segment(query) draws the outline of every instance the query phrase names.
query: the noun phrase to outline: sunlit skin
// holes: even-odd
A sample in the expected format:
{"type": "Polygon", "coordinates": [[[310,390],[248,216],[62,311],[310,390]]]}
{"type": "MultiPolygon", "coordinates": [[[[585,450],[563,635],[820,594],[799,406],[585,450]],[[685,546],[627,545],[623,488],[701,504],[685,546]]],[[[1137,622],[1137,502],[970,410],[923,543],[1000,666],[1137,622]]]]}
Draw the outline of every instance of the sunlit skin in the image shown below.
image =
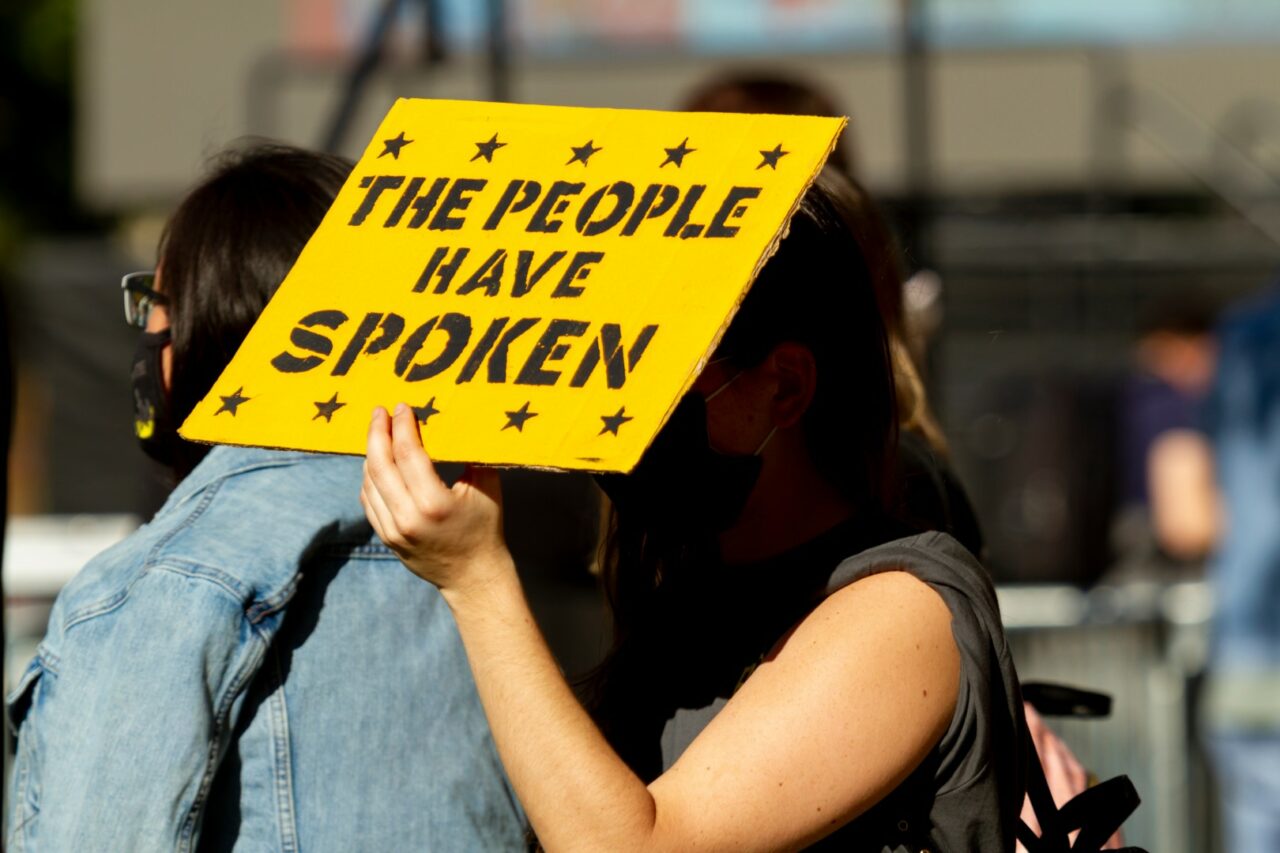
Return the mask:
{"type": "MultiPolygon", "coordinates": [[[[932,589],[904,572],[886,572],[857,582],[828,597],[783,639],[671,769],[647,786],[615,754],[567,686],[528,609],[501,531],[501,496],[496,471],[472,465],[453,487],[445,486],[423,450],[415,418],[402,403],[393,416],[378,408],[371,421],[361,500],[376,531],[415,574],[437,585],[454,614],[501,757],[540,840],[547,850],[788,850],[803,847],[864,812],[894,789],[938,742],[954,715],[961,668],[946,606],[932,589]]],[[[720,537],[721,552],[729,564],[785,552],[850,516],[851,508],[821,477],[804,444],[800,421],[813,396],[816,374],[812,354],[800,345],[782,344],[758,366],[740,372],[727,361],[710,365],[693,389],[703,395],[729,384],[707,404],[710,443],[724,453],[750,454],[764,445],[762,473],[738,522],[720,537]]]]}

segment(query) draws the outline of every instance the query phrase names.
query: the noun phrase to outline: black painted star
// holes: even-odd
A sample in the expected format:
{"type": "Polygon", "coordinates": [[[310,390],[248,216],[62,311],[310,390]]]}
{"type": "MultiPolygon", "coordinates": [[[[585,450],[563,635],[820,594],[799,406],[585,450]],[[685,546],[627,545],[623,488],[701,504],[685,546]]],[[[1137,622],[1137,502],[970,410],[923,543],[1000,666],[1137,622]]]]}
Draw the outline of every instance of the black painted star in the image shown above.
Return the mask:
{"type": "Polygon", "coordinates": [[[384,151],[379,154],[378,159],[389,154],[398,161],[398,155],[403,147],[415,141],[406,138],[402,130],[397,137],[389,139],[383,140],[384,147],[384,151]]]}
{"type": "Polygon", "coordinates": [[[762,156],[762,161],[756,168],[757,170],[767,165],[775,171],[779,160],[791,152],[782,149],[779,142],[773,150],[762,150],[759,152],[762,156]]]}
{"type": "Polygon", "coordinates": [[[482,157],[488,162],[492,162],[493,155],[498,148],[506,146],[508,143],[499,142],[497,133],[495,133],[489,141],[474,143],[478,150],[469,162],[473,162],[482,157]]]}
{"type": "Polygon", "coordinates": [[[326,422],[330,422],[334,413],[339,409],[347,405],[346,403],[339,402],[337,392],[326,402],[313,402],[317,409],[317,414],[311,419],[314,420],[324,417],[326,422]]]}
{"type": "Polygon", "coordinates": [[[222,404],[219,409],[215,412],[215,416],[224,412],[231,414],[234,418],[238,413],[238,407],[253,398],[246,397],[242,395],[243,389],[243,385],[230,395],[226,396],[221,396],[222,404]]]}
{"type": "Polygon", "coordinates": [[[519,410],[505,412],[508,422],[502,427],[502,431],[513,427],[522,433],[525,422],[532,418],[537,416],[539,413],[529,411],[530,402],[526,402],[519,410]]]}
{"type": "Polygon", "coordinates": [[[588,140],[588,142],[581,146],[570,146],[573,153],[571,159],[565,163],[566,166],[575,162],[581,162],[585,167],[588,163],[588,160],[593,154],[603,150],[602,147],[593,147],[593,140],[588,140]]]}
{"type": "Polygon", "coordinates": [[[425,425],[432,416],[442,411],[435,407],[435,399],[434,395],[424,406],[416,406],[412,407],[413,412],[418,423],[425,425]]]}
{"type": "Polygon", "coordinates": [[[671,148],[664,148],[667,154],[667,158],[660,164],[660,168],[670,163],[674,163],[678,168],[682,167],[683,159],[686,155],[698,149],[687,147],[688,136],[677,147],[671,148]]]}
{"type": "Polygon", "coordinates": [[[615,415],[609,416],[600,416],[604,424],[598,435],[602,435],[607,432],[617,436],[620,427],[625,423],[635,418],[625,415],[625,407],[621,407],[615,415]]]}

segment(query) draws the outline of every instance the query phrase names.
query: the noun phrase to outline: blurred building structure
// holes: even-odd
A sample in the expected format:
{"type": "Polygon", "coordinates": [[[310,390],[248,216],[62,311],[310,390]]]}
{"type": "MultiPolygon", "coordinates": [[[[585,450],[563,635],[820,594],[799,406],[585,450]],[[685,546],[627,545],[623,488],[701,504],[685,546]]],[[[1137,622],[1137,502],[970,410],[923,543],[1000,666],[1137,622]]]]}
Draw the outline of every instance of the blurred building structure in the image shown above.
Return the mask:
{"type": "MultiPolygon", "coordinates": [[[[1191,712],[1211,603],[1203,583],[1152,581],[1092,589],[1114,562],[1111,524],[1119,494],[1119,394],[1140,320],[1148,305],[1173,291],[1206,290],[1224,302],[1254,290],[1280,266],[1280,9],[1275,0],[679,0],[224,0],[218,3],[81,0],[77,14],[75,185],[87,209],[137,223],[169,206],[212,154],[243,134],[262,135],[357,155],[395,97],[492,98],[591,106],[673,109],[696,84],[727,67],[775,69],[817,81],[849,109],[860,178],[908,228],[906,251],[941,280],[941,327],[928,349],[929,385],[984,528],[992,571],[1005,584],[1052,584],[1001,591],[1023,677],[1063,680],[1116,693],[1115,719],[1067,725],[1068,740],[1103,777],[1128,771],[1148,801],[1131,822],[1131,842],[1172,853],[1210,849],[1213,820],[1191,712]],[[376,62],[355,73],[380,20],[385,27],[376,62]],[[905,52],[901,22],[912,11],[921,41],[905,52]]],[[[115,309],[119,273],[150,265],[154,236],[134,242],[106,234],[72,243],[51,234],[29,247],[17,269],[19,392],[13,507],[28,513],[150,513],[160,495],[130,437],[127,366],[132,340],[115,309]]],[[[539,482],[552,475],[519,471],[509,485],[532,496],[537,512],[510,522],[534,539],[550,524],[540,493],[587,500],[576,484],[539,482]]],[[[579,574],[533,595],[556,620],[594,607],[594,592],[579,574]]],[[[530,551],[552,577],[563,554],[584,567],[597,518],[578,518],[563,542],[530,551]]],[[[559,631],[566,649],[592,641],[603,627],[559,631]]],[[[38,553],[42,527],[22,529],[24,554],[38,553]]],[[[566,665],[581,672],[594,656],[581,653],[566,665]]],[[[41,595],[23,586],[27,606],[41,595]]]]}
{"type": "Polygon", "coordinates": [[[526,102],[670,109],[699,81],[727,66],[769,67],[817,80],[849,109],[860,177],[908,226],[907,252],[942,275],[943,327],[930,352],[930,385],[988,533],[992,567],[1003,579],[1093,581],[1111,557],[1109,520],[1117,498],[1115,432],[1117,384],[1143,307],[1170,290],[1202,288],[1228,300],[1257,286],[1280,260],[1280,9],[1266,0],[1101,2],[913,0],[670,0],[639,4],[609,0],[405,1],[369,0],[140,4],[130,0],[85,0],[80,23],[77,183],[86,205],[125,213],[163,204],[196,173],[204,157],[240,135],[257,134],[357,153],[394,97],[509,98],[526,102]],[[349,99],[354,65],[379,25],[384,39],[355,99],[349,99]],[[912,8],[923,49],[903,55],[899,24],[912,8]],[[487,29],[496,20],[504,30],[496,42],[487,29]],[[921,228],[920,192],[930,214],[921,228]]]}
{"type": "MultiPolygon", "coordinates": [[[[930,54],[933,177],[938,193],[961,194],[1202,189],[1206,174],[1233,168],[1237,152],[1269,159],[1272,177],[1280,165],[1274,142],[1280,119],[1274,83],[1279,71],[1280,10],[1267,0],[1198,3],[1191,0],[1148,0],[1126,4],[1055,0],[925,0],[925,28],[935,48],[930,54]]],[[[352,63],[379,10],[382,0],[324,0],[139,3],[134,0],[85,0],[80,22],[78,182],[89,204],[111,207],[167,200],[184,185],[204,154],[247,132],[318,144],[352,63]]],[[[842,101],[854,116],[862,176],[873,189],[890,196],[906,184],[902,73],[897,47],[898,0],[690,0],[632,3],[619,0],[507,0],[512,49],[509,97],[524,102],[669,109],[696,83],[727,64],[769,64],[815,78],[842,101]]],[[[486,98],[490,93],[484,32],[486,2],[444,2],[440,12],[445,28],[444,55],[426,62],[420,0],[402,3],[402,20],[346,140],[346,154],[358,151],[395,96],[486,98]]]]}

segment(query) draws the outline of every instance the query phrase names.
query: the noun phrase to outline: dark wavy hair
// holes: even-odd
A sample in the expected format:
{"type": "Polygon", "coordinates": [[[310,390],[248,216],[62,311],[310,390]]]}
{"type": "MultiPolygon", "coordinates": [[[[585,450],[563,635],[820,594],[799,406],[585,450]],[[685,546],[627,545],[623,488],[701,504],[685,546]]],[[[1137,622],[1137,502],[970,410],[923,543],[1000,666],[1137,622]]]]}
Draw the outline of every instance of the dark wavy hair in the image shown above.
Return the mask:
{"type": "MultiPolygon", "coordinates": [[[[210,390],[321,221],[353,166],[344,158],[276,143],[249,141],[223,153],[213,161],[207,177],[187,194],[166,224],[159,247],[160,286],[168,301],[172,344],[171,405],[175,423],[179,425],[210,390]]],[[[189,472],[211,448],[182,440],[176,472],[180,478],[189,472]]]]}
{"type": "MultiPolygon", "coordinates": [[[[855,225],[860,221],[842,176],[824,172],[804,196],[777,251],[764,266],[714,354],[744,369],[760,364],[779,343],[801,343],[815,355],[818,387],[801,423],[809,454],[821,473],[865,518],[889,518],[894,501],[892,481],[898,425],[894,378],[884,321],[879,310],[870,268],[855,225]]],[[[697,558],[693,543],[672,544],[648,535],[643,518],[626,518],[613,512],[602,565],[605,593],[613,615],[613,647],[603,663],[580,686],[598,724],[623,758],[644,777],[657,775],[648,759],[657,737],[641,723],[647,683],[662,676],[663,661],[654,641],[662,611],[678,587],[680,566],[697,558]]]]}

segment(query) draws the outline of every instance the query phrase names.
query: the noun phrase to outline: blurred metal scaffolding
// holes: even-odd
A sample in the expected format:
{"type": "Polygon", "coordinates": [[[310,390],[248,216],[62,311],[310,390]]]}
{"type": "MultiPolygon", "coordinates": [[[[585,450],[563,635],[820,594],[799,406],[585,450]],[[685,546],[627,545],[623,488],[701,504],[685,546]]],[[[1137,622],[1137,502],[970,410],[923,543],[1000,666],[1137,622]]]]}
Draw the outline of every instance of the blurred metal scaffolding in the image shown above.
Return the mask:
{"type": "MultiPolygon", "coordinates": [[[[389,42],[403,14],[411,9],[423,16],[422,41],[417,54],[418,71],[429,73],[447,61],[450,55],[442,3],[438,0],[382,0],[375,10],[353,62],[341,66],[340,96],[325,125],[318,148],[337,154],[345,150],[351,128],[374,76],[381,72],[403,75],[405,68],[389,68],[389,42]]],[[[290,83],[301,77],[330,77],[336,69],[331,59],[276,52],[262,57],[253,68],[247,93],[249,125],[257,134],[276,136],[278,124],[279,94],[290,83]]],[[[507,0],[485,0],[485,56],[486,96],[493,101],[506,101],[511,99],[511,35],[507,0]]]]}

